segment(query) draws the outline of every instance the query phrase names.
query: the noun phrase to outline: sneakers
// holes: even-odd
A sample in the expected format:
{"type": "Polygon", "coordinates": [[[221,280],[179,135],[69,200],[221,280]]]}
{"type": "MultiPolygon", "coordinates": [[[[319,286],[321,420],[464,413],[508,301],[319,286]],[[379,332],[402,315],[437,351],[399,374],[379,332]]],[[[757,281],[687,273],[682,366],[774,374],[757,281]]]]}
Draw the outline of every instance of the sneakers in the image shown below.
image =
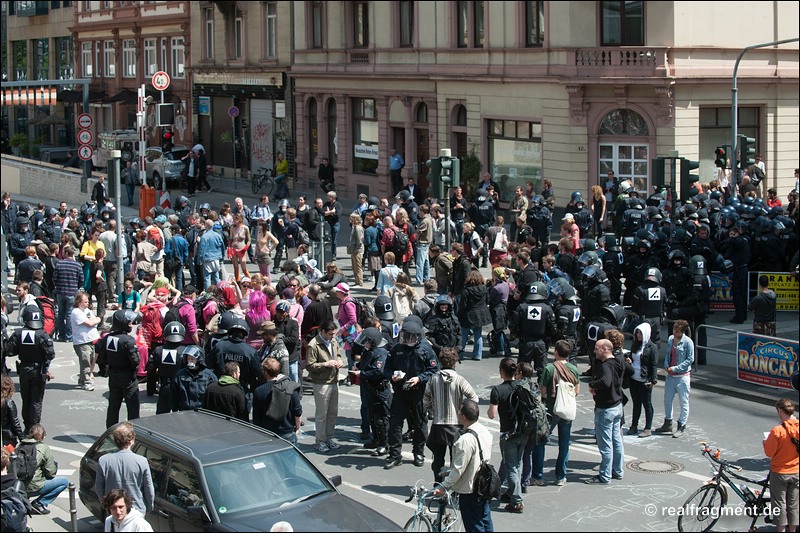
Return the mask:
{"type": "Polygon", "coordinates": [[[643,438],[648,437],[652,435],[652,433],[651,429],[643,429],[639,434],[639,438],[643,438]]]}
{"type": "Polygon", "coordinates": [[[544,486],[544,482],[543,479],[538,479],[534,478],[530,480],[530,485],[535,486],[544,486]]]}
{"type": "Polygon", "coordinates": [[[402,459],[398,457],[399,458],[392,458],[390,457],[387,461],[384,467],[384,469],[389,470],[393,468],[402,464],[402,459]]]}
{"type": "Polygon", "coordinates": [[[314,448],[317,452],[321,453],[325,453],[331,450],[329,447],[326,443],[322,442],[317,444],[316,444],[314,448]]]}
{"type": "Polygon", "coordinates": [[[675,431],[672,435],[673,438],[680,438],[684,435],[685,427],[684,425],[678,425],[677,429],[675,431]]]}
{"type": "Polygon", "coordinates": [[[40,515],[45,515],[50,514],[51,511],[48,509],[42,504],[38,500],[34,500],[36,501],[31,502],[31,507],[35,513],[39,514],[40,515]]]}
{"type": "Polygon", "coordinates": [[[522,503],[512,504],[514,503],[510,503],[504,507],[504,511],[505,510],[512,513],[520,514],[522,513],[524,509],[524,505],[522,503]]]}
{"type": "Polygon", "coordinates": [[[91,391],[95,390],[95,388],[93,384],[89,382],[88,382],[81,386],[81,389],[87,391],[91,391]]]}
{"type": "Polygon", "coordinates": [[[673,429],[672,422],[672,420],[665,420],[662,426],[654,430],[654,432],[658,434],[667,433],[672,433],[673,429]]]}
{"type": "Polygon", "coordinates": [[[584,481],[586,484],[593,485],[597,485],[606,484],[610,483],[608,481],[604,481],[598,476],[594,476],[584,481]]]}
{"type": "Polygon", "coordinates": [[[332,439],[329,439],[325,444],[329,450],[337,450],[341,448],[342,447],[339,443],[332,439]]]}
{"type": "Polygon", "coordinates": [[[612,472],[612,479],[617,480],[622,480],[623,478],[623,476],[622,475],[614,474],[612,472]]]}
{"type": "Polygon", "coordinates": [[[557,486],[565,486],[567,482],[566,478],[562,478],[562,479],[557,480],[555,484],[557,486]]]}
{"type": "Polygon", "coordinates": [[[387,454],[388,453],[388,449],[384,446],[380,446],[376,448],[371,452],[371,455],[375,457],[379,457],[387,454]]]}

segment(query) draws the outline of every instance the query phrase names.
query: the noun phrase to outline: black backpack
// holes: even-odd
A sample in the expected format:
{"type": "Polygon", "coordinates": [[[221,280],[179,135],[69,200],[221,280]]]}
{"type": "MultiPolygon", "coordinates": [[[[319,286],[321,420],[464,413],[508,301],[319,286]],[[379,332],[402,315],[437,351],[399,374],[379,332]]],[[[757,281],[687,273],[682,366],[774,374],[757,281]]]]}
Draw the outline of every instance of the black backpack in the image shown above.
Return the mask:
{"type": "Polygon", "coordinates": [[[0,492],[0,501],[2,505],[2,517],[0,521],[3,532],[17,532],[22,533],[28,530],[27,518],[31,516],[32,510],[31,506],[26,497],[14,487],[10,487],[0,492]]]}
{"type": "Polygon", "coordinates": [[[575,215],[575,221],[578,226],[580,231],[580,235],[582,236],[588,232],[591,231],[593,223],[593,219],[591,211],[585,207],[578,211],[575,215]]]}
{"type": "Polygon", "coordinates": [[[38,466],[36,444],[32,443],[21,443],[15,450],[16,459],[14,464],[16,477],[21,481],[28,482],[35,476],[38,466]]]}
{"type": "Polygon", "coordinates": [[[165,326],[171,322],[177,322],[182,323],[180,316],[180,310],[183,306],[192,304],[182,299],[178,303],[168,310],[164,317],[163,322],[165,326]]]}
{"type": "Polygon", "coordinates": [[[373,309],[366,299],[362,298],[350,298],[349,301],[352,301],[356,306],[356,314],[358,323],[362,328],[368,318],[372,318],[376,316],[373,309]]]}
{"type": "Polygon", "coordinates": [[[482,449],[477,433],[471,429],[467,429],[466,432],[472,434],[476,440],[479,453],[480,464],[478,470],[475,475],[473,486],[473,493],[489,501],[500,497],[502,481],[492,464],[484,460],[482,449]]]}
{"type": "Polygon", "coordinates": [[[396,257],[396,262],[402,262],[402,257],[407,253],[409,244],[409,236],[404,232],[396,227],[392,228],[394,235],[394,239],[393,250],[396,257]]]}
{"type": "Polygon", "coordinates": [[[549,424],[547,411],[542,401],[538,385],[535,381],[529,378],[525,378],[512,383],[512,392],[509,398],[514,426],[507,437],[512,438],[522,436],[528,437],[535,435],[537,443],[545,442],[549,437],[549,424]]]}

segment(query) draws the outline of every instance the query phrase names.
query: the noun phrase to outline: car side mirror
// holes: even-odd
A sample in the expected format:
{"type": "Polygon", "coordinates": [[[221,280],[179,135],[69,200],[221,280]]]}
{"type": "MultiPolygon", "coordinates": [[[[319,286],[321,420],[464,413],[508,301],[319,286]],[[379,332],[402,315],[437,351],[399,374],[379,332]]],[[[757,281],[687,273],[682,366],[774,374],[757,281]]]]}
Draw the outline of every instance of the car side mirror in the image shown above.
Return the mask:
{"type": "Polygon", "coordinates": [[[342,483],[342,475],[338,474],[328,478],[330,482],[335,486],[333,487],[339,487],[342,483]]]}
{"type": "Polygon", "coordinates": [[[212,522],[205,505],[196,505],[187,507],[187,514],[189,519],[196,522],[206,523],[210,523],[212,522]]]}

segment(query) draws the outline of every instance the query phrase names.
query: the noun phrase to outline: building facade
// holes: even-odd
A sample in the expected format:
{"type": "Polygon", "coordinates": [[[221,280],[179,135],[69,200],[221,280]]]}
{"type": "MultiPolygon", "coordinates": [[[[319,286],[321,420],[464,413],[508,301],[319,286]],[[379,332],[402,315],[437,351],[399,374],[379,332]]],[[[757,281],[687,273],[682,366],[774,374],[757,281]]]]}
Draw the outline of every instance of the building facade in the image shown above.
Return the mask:
{"type": "MultiPolygon", "coordinates": [[[[425,186],[426,160],[448,147],[459,157],[474,153],[500,186],[502,198],[511,198],[515,187],[531,182],[539,192],[543,178],[554,180],[558,205],[565,205],[572,190],[586,191],[610,170],[632,180],[638,190],[647,192],[652,182],[651,159],[678,151],[680,156],[699,161],[702,183],[714,177],[714,148],[730,143],[732,73],[735,60],[744,46],[799,36],[797,2],[754,2],[747,21],[711,2],[549,2],[545,1],[325,2],[296,2],[295,55],[291,70],[295,85],[297,143],[296,162],[298,178],[313,183],[321,156],[329,156],[335,165],[338,185],[344,195],[390,193],[388,152],[393,147],[405,156],[404,178],[414,177],[425,186]]],[[[780,47],[751,50],[738,68],[739,132],[754,138],[767,166],[767,183],[788,193],[797,163],[798,129],[798,45],[794,43],[780,47]]]]}

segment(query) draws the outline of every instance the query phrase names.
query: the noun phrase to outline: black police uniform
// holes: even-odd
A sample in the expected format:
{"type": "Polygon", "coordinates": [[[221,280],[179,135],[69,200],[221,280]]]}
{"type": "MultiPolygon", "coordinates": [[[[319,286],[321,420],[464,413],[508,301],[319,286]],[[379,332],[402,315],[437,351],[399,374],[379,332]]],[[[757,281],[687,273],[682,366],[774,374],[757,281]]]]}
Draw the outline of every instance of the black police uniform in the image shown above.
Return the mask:
{"type": "Polygon", "coordinates": [[[447,315],[440,314],[437,308],[429,317],[425,324],[427,332],[426,336],[431,344],[437,356],[443,347],[460,347],[461,325],[456,316],[451,312],[447,315]]]}
{"type": "Polygon", "coordinates": [[[644,274],[649,267],[653,266],[657,266],[651,257],[648,245],[648,251],[643,254],[637,248],[633,249],[631,254],[627,255],[625,261],[624,269],[625,281],[625,292],[623,296],[623,305],[630,306],[636,289],[644,279],[644,274]]]}
{"type": "Polygon", "coordinates": [[[663,285],[667,293],[667,315],[671,316],[671,311],[687,298],[691,292],[692,278],[692,273],[690,269],[682,264],[679,267],[670,261],[667,267],[662,271],[663,277],[663,285]]]}
{"type": "MultiPolygon", "coordinates": [[[[469,218],[475,225],[475,229],[482,241],[489,226],[495,222],[495,209],[493,203],[483,196],[479,196],[476,202],[471,205],[468,211],[469,218]]],[[[485,266],[488,255],[488,251],[485,245],[481,250],[482,261],[485,266]]]]}
{"type": "Polygon", "coordinates": [[[605,332],[612,329],[617,329],[617,325],[609,322],[605,317],[602,316],[587,323],[584,332],[587,347],[589,355],[589,370],[583,375],[593,375],[592,372],[599,366],[595,359],[594,349],[597,341],[604,338],[605,332]]]}
{"type": "Polygon", "coordinates": [[[412,449],[415,459],[424,457],[424,449],[428,431],[427,418],[424,410],[423,401],[424,392],[431,375],[439,371],[439,364],[433,349],[427,340],[421,339],[417,345],[411,346],[401,343],[396,344],[391,350],[384,366],[384,378],[392,383],[393,395],[390,410],[390,421],[388,437],[390,460],[400,461],[402,449],[402,429],[404,421],[409,417],[413,424],[412,449]],[[416,376],[421,380],[414,388],[405,388],[406,381],[416,376]],[[396,370],[406,373],[401,381],[394,382],[390,381],[396,370]]]}
{"type": "Polygon", "coordinates": [[[696,351],[698,365],[706,365],[706,349],[699,346],[707,346],[707,333],[706,328],[697,328],[701,325],[704,325],[710,308],[711,290],[710,277],[703,271],[695,271],[692,275],[691,291],[687,297],[678,303],[671,313],[669,318],[676,319],[683,319],[689,321],[691,330],[697,332],[697,342],[696,351]]]}
{"type": "Polygon", "coordinates": [[[212,369],[219,378],[224,374],[224,367],[226,362],[235,362],[239,364],[240,370],[240,383],[244,389],[247,402],[248,413],[252,406],[252,394],[256,387],[260,384],[262,375],[261,362],[255,349],[250,346],[241,338],[230,335],[224,339],[219,341],[214,347],[209,355],[208,360],[214,362],[216,366],[212,369]]]}
{"type": "Polygon", "coordinates": [[[148,362],[148,367],[152,364],[153,371],[157,373],[157,377],[160,388],[156,411],[156,415],[170,412],[170,399],[171,385],[177,372],[183,367],[183,352],[187,345],[180,343],[176,343],[166,342],[165,344],[154,349],[148,362]]]}
{"type": "Polygon", "coordinates": [[[660,338],[664,306],[667,298],[667,294],[665,289],[653,281],[649,281],[645,280],[641,285],[637,287],[632,298],[631,307],[634,312],[651,325],[651,340],[660,350],[661,344],[660,338]]]}
{"type": "Polygon", "coordinates": [[[22,415],[26,435],[33,425],[40,422],[49,366],[55,355],[52,339],[43,329],[36,329],[22,328],[15,331],[6,342],[4,348],[4,353],[7,357],[18,356],[17,371],[19,378],[22,403],[22,415]]]}
{"type": "Polygon", "coordinates": [[[387,343],[386,350],[389,351],[397,344],[400,330],[400,325],[395,319],[380,319],[380,329],[382,336],[386,339],[387,343]]]}
{"type": "Polygon", "coordinates": [[[119,422],[119,411],[124,398],[127,410],[127,420],[139,418],[140,407],[137,374],[140,358],[138,349],[134,338],[126,332],[120,331],[113,331],[97,343],[98,363],[108,366],[109,403],[106,420],[106,428],[111,427],[119,422]]]}
{"type": "Polygon", "coordinates": [[[509,323],[511,330],[519,336],[519,349],[518,362],[532,362],[537,375],[541,375],[547,359],[547,345],[557,332],[556,319],[552,308],[544,301],[531,301],[527,299],[520,304],[511,315],[509,323]]]}
{"type": "Polygon", "coordinates": [[[380,450],[374,455],[383,455],[388,443],[389,419],[389,410],[391,391],[390,383],[384,375],[384,370],[389,353],[385,348],[376,347],[368,351],[362,351],[360,364],[361,374],[361,383],[365,393],[365,397],[373,438],[373,442],[368,446],[380,450]]]}
{"type": "Polygon", "coordinates": [[[725,243],[726,257],[733,262],[732,282],[731,286],[735,313],[732,322],[737,323],[743,323],[747,317],[748,266],[751,256],[749,239],[743,235],[735,237],[729,237],[725,243]]]}
{"type": "Polygon", "coordinates": [[[530,207],[526,212],[526,221],[540,245],[546,245],[549,241],[552,228],[552,213],[545,205],[535,205],[530,207]]]}
{"type": "Polygon", "coordinates": [[[609,288],[611,301],[618,304],[621,304],[622,287],[621,278],[623,274],[624,257],[619,247],[615,246],[610,249],[606,250],[602,260],[602,269],[608,276],[610,284],[609,288]]]}
{"type": "Polygon", "coordinates": [[[558,333],[561,338],[571,343],[572,349],[568,357],[568,361],[573,364],[576,364],[578,352],[578,336],[579,326],[581,319],[581,311],[580,306],[573,302],[569,301],[560,301],[555,303],[554,308],[556,319],[558,333]]]}

